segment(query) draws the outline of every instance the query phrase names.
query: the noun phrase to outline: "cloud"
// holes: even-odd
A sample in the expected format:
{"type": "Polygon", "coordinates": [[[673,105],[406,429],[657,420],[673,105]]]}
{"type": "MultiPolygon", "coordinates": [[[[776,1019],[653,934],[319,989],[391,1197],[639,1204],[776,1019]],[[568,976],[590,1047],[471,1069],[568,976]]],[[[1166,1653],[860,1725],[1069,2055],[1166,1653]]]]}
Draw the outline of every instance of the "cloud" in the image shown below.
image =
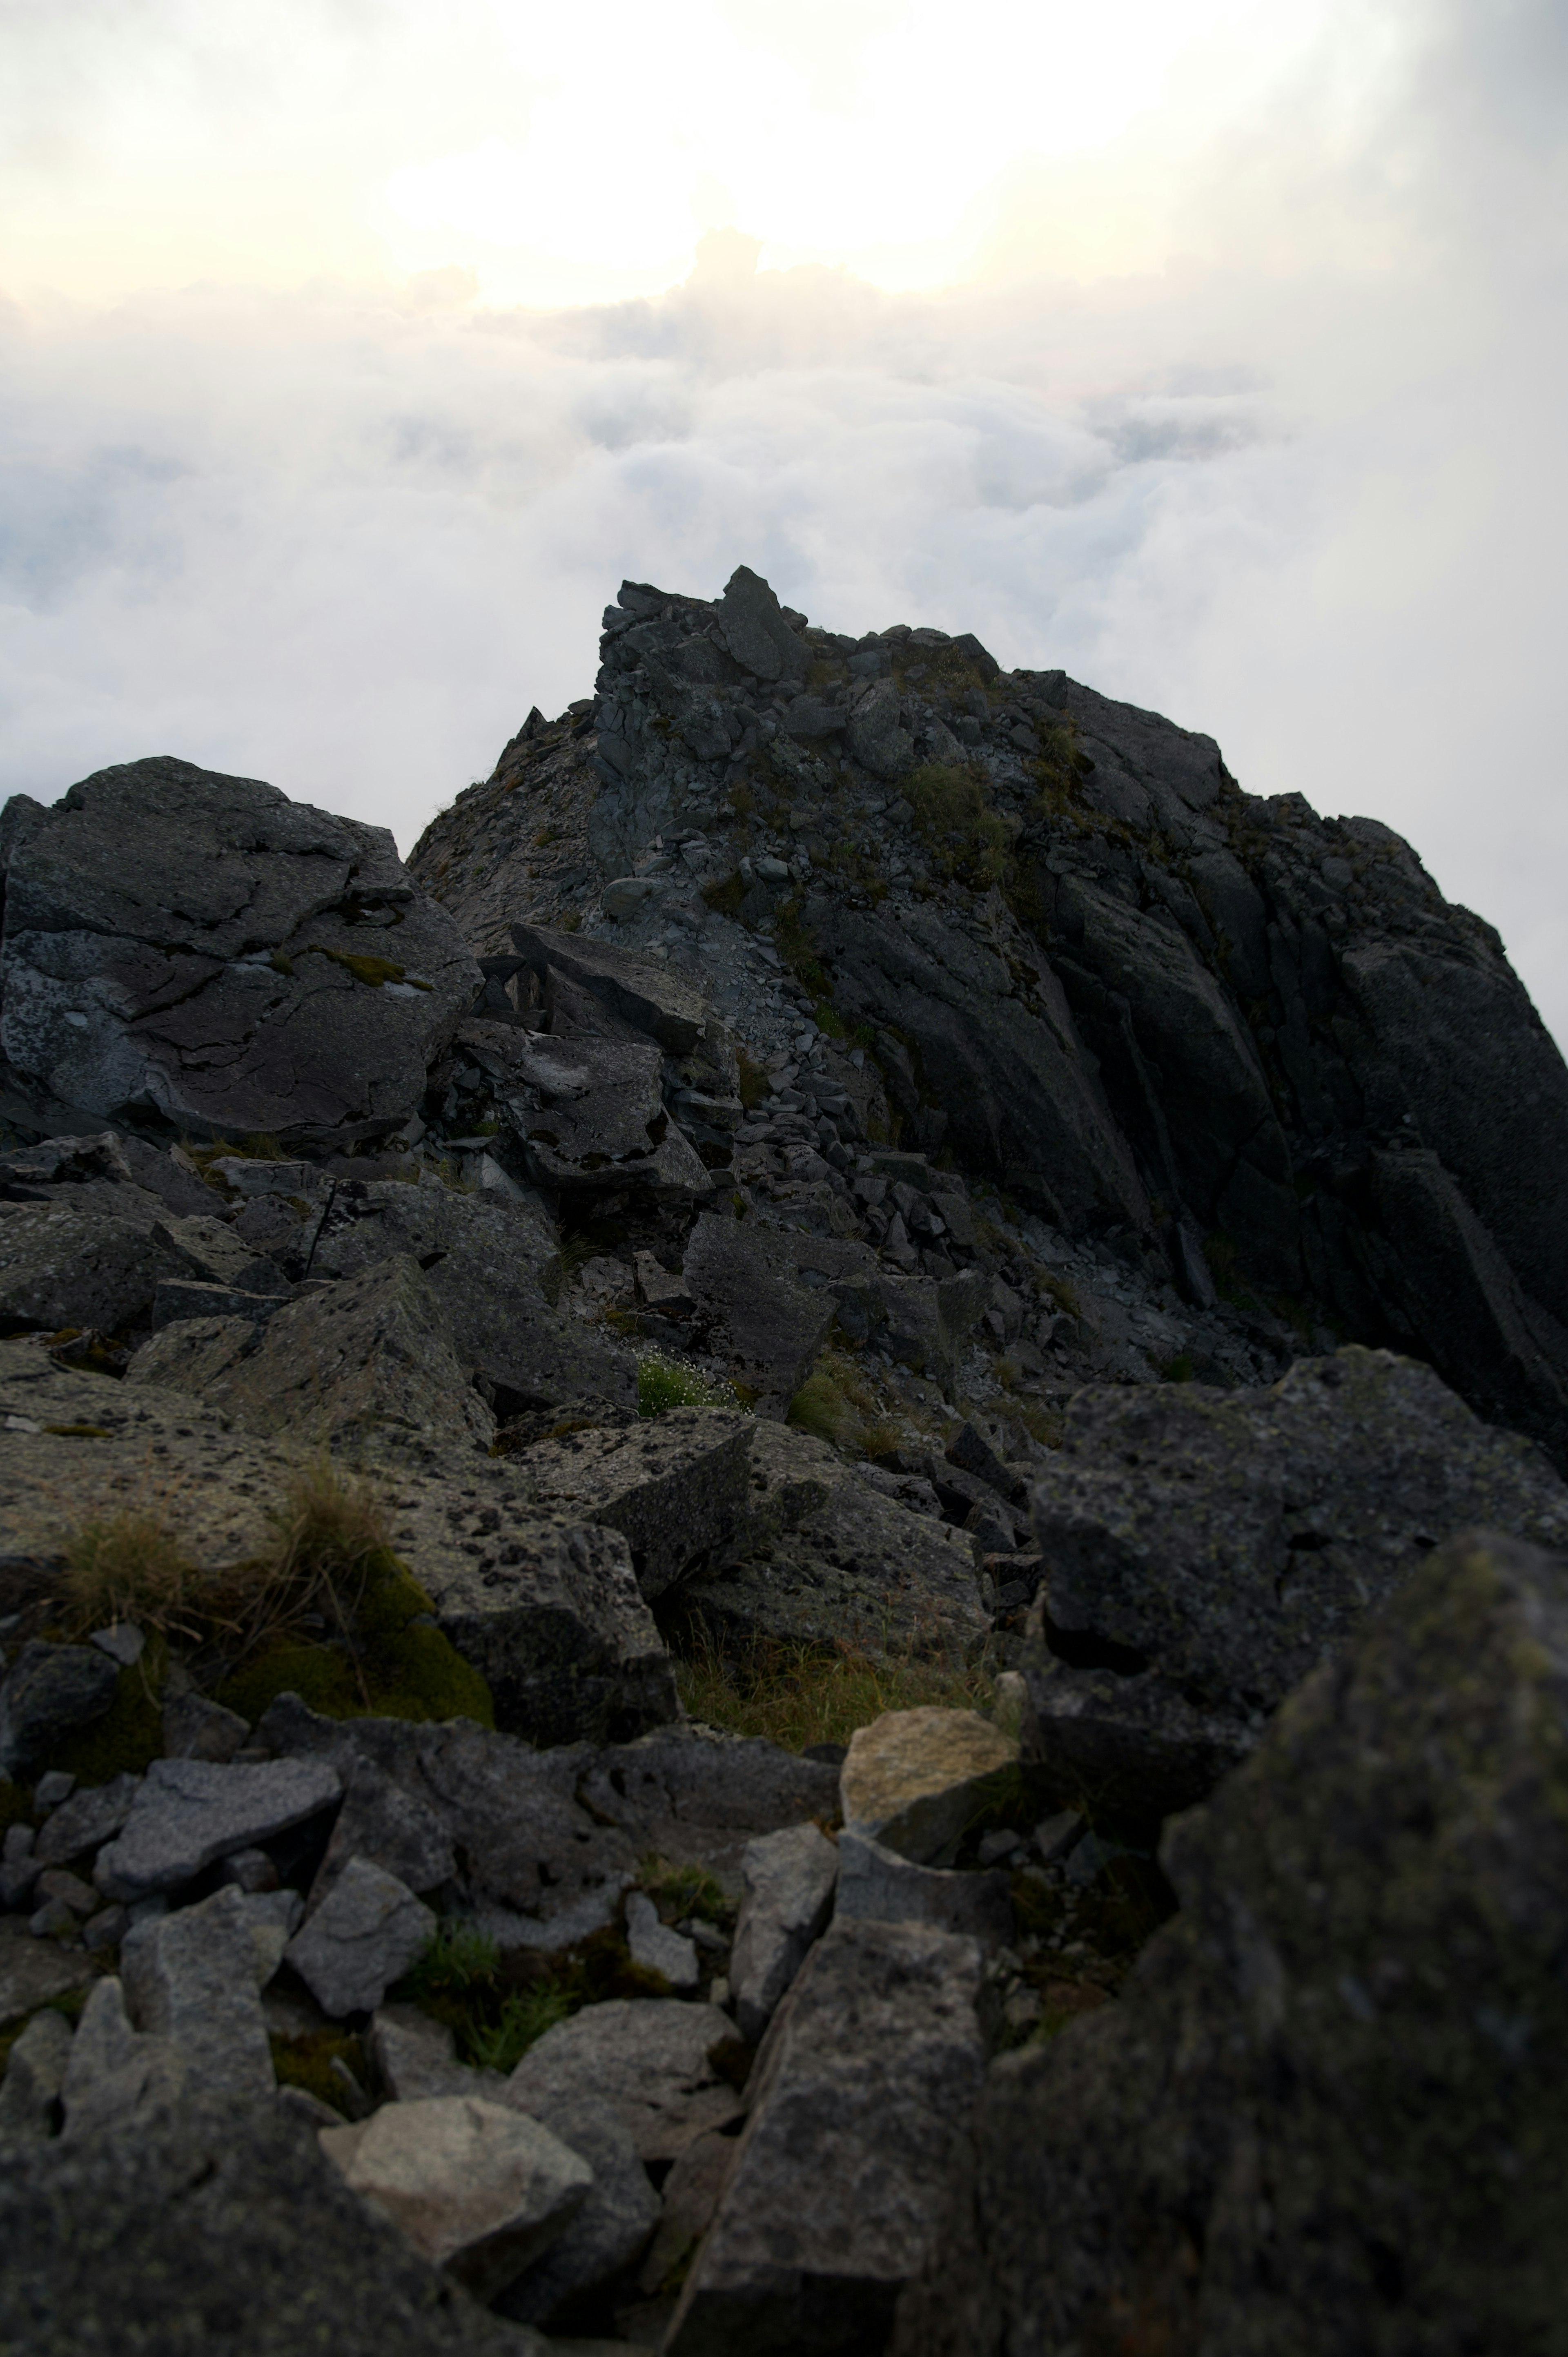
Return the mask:
{"type": "MultiPolygon", "coordinates": [[[[390,823],[406,848],[432,811],[489,765],[533,701],[553,712],[592,684],[599,610],[624,574],[713,594],[744,560],[813,616],[848,630],[907,620],[977,630],[1004,661],[1051,664],[1218,736],[1245,785],[1379,815],[1412,836],[1444,888],[1494,919],[1558,1035],[1568,1036],[1561,691],[1565,477],[1558,416],[1563,358],[1565,48],[1555,7],[1408,4],[1352,11],[1194,147],[1133,122],[1089,156],[1044,158],[998,173],[965,231],[984,265],[945,289],[898,291],[843,266],[757,267],[754,221],[711,231],[690,276],[663,294],[550,310],[486,302],[467,260],[436,260],[399,285],[363,270],[269,288],[210,282],[102,300],[21,294],[0,315],[0,787],[51,797],[96,766],[159,750],[275,780],[292,794],[390,823]],[[1124,257],[1114,270],[1084,260],[1107,243],[1124,257]]],[[[856,18],[863,66],[897,18],[870,5],[856,18]]]]}

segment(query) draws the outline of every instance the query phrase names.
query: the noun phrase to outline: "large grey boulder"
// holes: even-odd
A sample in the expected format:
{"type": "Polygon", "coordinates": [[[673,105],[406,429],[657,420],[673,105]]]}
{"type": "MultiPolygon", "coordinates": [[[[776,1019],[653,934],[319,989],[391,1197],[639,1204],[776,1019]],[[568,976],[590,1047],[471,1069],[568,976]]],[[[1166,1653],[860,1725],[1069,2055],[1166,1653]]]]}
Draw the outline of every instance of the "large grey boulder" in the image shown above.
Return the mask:
{"type": "MultiPolygon", "coordinates": [[[[510,929],[519,957],[543,985],[553,976],[564,979],[629,1032],[644,1034],[673,1056],[690,1055],[703,1039],[712,1019],[704,996],[689,981],[650,960],[639,958],[607,943],[536,924],[517,923],[510,929]]],[[[478,1043],[478,1030],[472,1025],[464,1028],[463,1044],[478,1043]]]]}
{"type": "Polygon", "coordinates": [[[257,1845],[307,1821],[337,1803],[342,1788],[336,1771],[325,1760],[295,1760],[227,1765],[195,1759],[162,1759],[151,1763],[121,1833],[99,1853],[93,1878],[107,1898],[125,1904],[179,1888],[224,1856],[257,1845]]]}
{"type": "Polygon", "coordinates": [[[899,2291],[927,2263],[949,2209],[951,2179],[967,2158],[969,2116],[983,2079],[984,2050],[975,2009],[981,1985],[981,1954],[975,1943],[925,1928],[865,1922],[834,1926],[812,1951],[778,2016],[755,2072],[748,2117],[713,2223],[694,2259],[665,2344],[672,2357],[725,2357],[736,2348],[873,2352],[884,2347],[899,2291]]]}
{"type": "Polygon", "coordinates": [[[679,1128],[672,1125],[663,1103],[663,1052],[654,1039],[633,1036],[611,1038],[578,1031],[549,1036],[491,1025],[489,1057],[494,1092],[535,1185],[590,1199],[635,1189],[687,1207],[712,1193],[714,1181],[679,1128]]]}
{"type": "Polygon", "coordinates": [[[1561,1722],[1568,1661],[1568,1581],[1561,1561],[1502,1536],[1465,1534],[1439,1551],[1283,1707],[1252,1759],[1204,1806],[1168,1828],[1161,1856],[1182,1910],[1152,1942],[1114,2005],[994,2067],[978,2115],[978,2176],[952,2197],[947,2232],[897,2343],[902,2357],[984,2357],[1122,2345],[1129,2315],[1150,2347],[1266,2350],[1294,2357],[1354,2348],[1430,2357],[1555,2343],[1560,2266],[1558,2150],[1568,2106],[1568,2000],[1559,1962],[1568,1878],[1561,1722]]]}
{"type": "Polygon", "coordinates": [[[643,2162],[670,2162],[694,2138],[736,2118],[744,2107],[741,2097],[714,2057],[736,2034],[728,2016],[714,2005],[671,1999],[612,1999],[594,2005],[551,2029],[530,2049],[510,2076],[503,2101],[532,2115],[536,2105],[548,2105],[569,2138],[571,2106],[584,2098],[608,2103],[629,2132],[643,2162]]]}
{"type": "Polygon", "coordinates": [[[490,2318],[421,2258],[390,2222],[373,2213],[321,2152],[312,2130],[274,2104],[220,2105],[184,2103],[88,2142],[70,2141],[0,2158],[0,2344],[57,2357],[122,2357],[129,2350],[159,2352],[159,2357],[208,2357],[215,2347],[239,2357],[297,2357],[304,2349],[328,2349],[343,2357],[527,2357],[544,2344],[490,2318]]]}
{"type": "MultiPolygon", "coordinates": [[[[76,1186],[52,1190],[49,1201],[0,1201],[0,1326],[12,1332],[31,1328],[49,1333],[70,1326],[113,1333],[147,1319],[160,1282],[200,1275],[197,1265],[171,1238],[150,1236],[137,1189],[76,1186]]],[[[145,1211],[156,1215],[159,1206],[151,1197],[145,1199],[145,1211]]]]}
{"type": "Polygon", "coordinates": [[[730,657],[744,670],[761,681],[804,681],[811,666],[810,650],[786,619],[779,600],[767,580],[743,565],[732,574],[717,608],[719,631],[730,657]]]}
{"type": "Polygon", "coordinates": [[[74,786],[27,834],[8,862],[0,960],[0,1046],[13,1067],[67,1103],[106,1117],[155,1115],[198,1135],[265,1133],[299,1140],[386,1134],[416,1110],[426,1070],[482,982],[449,917],[413,888],[388,831],[296,804],[263,782],[221,776],[171,759],[152,759],[104,770],[74,786]]]}
{"type": "Polygon", "coordinates": [[[739,1525],[748,1499],[750,1451],[756,1427],[750,1418],[725,1409],[678,1408],[623,1429],[587,1428],[534,1445],[519,1461],[521,1477],[541,1512],[618,1530],[628,1543],[639,1588],[650,1601],[713,1558],[739,1525]]]}
{"type": "Polygon", "coordinates": [[[1062,1446],[1034,1488],[1035,1525],[1047,1568],[1039,1603],[1041,1633],[1025,1667],[1030,1704],[1024,1747],[1070,1799],[1088,1792],[1153,1817],[1198,1798],[1253,1747],[1269,1715],[1325,1653],[1344,1646],[1369,1609],[1395,1591],[1435,1544],[1467,1524],[1485,1522],[1551,1546],[1568,1544],[1568,1490],[1526,1441],[1482,1424],[1425,1366],[1353,1347],[1326,1359],[1299,1361],[1269,1393],[1223,1394],[1191,1386],[1085,1388],[1069,1405],[1062,1446]]]}
{"type": "Polygon", "coordinates": [[[758,2041],[810,1950],[830,1920],[839,1867],[837,1849],[814,1823],[806,1823],[757,1837],[747,1844],[741,1861],[746,1891],[736,1923],[728,1975],[740,2033],[753,2043],[758,2041]]]}

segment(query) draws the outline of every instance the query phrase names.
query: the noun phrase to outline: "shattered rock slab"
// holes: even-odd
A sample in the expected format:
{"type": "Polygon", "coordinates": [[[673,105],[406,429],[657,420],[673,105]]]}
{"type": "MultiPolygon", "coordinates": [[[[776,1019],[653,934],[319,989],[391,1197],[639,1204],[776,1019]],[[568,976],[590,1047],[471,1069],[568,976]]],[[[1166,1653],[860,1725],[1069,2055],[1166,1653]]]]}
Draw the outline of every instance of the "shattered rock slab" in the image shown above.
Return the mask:
{"type": "MultiPolygon", "coordinates": [[[[30,1329],[52,1333],[65,1327],[95,1328],[111,1334],[146,1319],[160,1281],[193,1278],[199,1273],[188,1256],[171,1245],[152,1243],[143,1225],[87,1201],[56,1200],[45,1203],[0,1201],[0,1329],[11,1332],[30,1329]]],[[[85,1188],[62,1191],[85,1197],[85,1188]]]]}
{"type": "Polygon", "coordinates": [[[594,1523],[619,1531],[627,1540],[639,1587],[650,1601],[689,1575],[727,1541],[742,1517],[748,1493],[749,1455],[755,1427],[752,1420],[726,1410],[680,1408],[623,1430],[587,1429],[533,1446],[517,1463],[540,1511],[594,1523]]]}
{"type": "Polygon", "coordinates": [[[359,1856],[349,1858],[304,1926],[290,1942],[285,1954],[327,2014],[335,2018],[372,2012],[381,2003],[388,1987],[408,1970],[431,1940],[438,1920],[395,1875],[359,1856]]]}
{"type": "Polygon", "coordinates": [[[181,1886],[224,1856],[264,1842],[333,1806],[342,1789],[336,1771],[325,1761],[303,1760],[227,1765],[194,1759],[159,1759],[149,1766],[121,1833],[99,1853],[93,1880],[107,1898],[127,1904],[181,1886]]]}
{"type": "Polygon", "coordinates": [[[687,1056],[701,1043],[712,1017],[703,994],[668,969],[603,942],[539,925],[519,922],[511,928],[518,954],[542,983],[553,968],[636,1031],[645,1034],[673,1056],[687,1056]]]}

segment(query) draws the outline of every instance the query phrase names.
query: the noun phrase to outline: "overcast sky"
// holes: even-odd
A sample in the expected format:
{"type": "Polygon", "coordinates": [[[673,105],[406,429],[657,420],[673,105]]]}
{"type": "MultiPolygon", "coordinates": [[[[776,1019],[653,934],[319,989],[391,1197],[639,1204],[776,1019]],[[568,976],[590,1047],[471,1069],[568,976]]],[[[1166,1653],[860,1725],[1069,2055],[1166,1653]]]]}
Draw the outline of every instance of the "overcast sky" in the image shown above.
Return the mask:
{"type": "Polygon", "coordinates": [[[538,704],[552,713],[592,686],[599,612],[625,574],[712,596],[744,561],[818,620],[854,631],[898,620],[978,630],[1004,662],[1052,666],[1215,735],[1244,786],[1382,818],[1412,837],[1444,889],[1494,920],[1549,1023],[1568,1039],[1564,370],[1568,236],[1568,7],[1552,0],[636,0],[580,8],[472,0],[0,0],[0,789],[52,797],[103,763],[168,751],[392,826],[403,848],[538,704]]]}

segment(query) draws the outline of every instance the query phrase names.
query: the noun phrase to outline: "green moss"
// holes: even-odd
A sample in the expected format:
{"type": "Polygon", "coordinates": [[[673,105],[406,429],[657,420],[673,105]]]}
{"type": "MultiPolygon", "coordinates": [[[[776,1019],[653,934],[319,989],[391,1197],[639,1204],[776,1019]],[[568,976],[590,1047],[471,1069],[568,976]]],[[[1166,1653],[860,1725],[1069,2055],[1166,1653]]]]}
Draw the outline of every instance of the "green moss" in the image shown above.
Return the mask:
{"type": "Polygon", "coordinates": [[[850,1417],[849,1403],[830,1375],[818,1371],[808,1377],[791,1399],[787,1418],[789,1425],[834,1443],[850,1417]]]}
{"type": "Polygon", "coordinates": [[[156,1639],[137,1663],[120,1669],[113,1702],[103,1717],[52,1745],[46,1766],[73,1774],[82,1785],[101,1785],[122,1772],[142,1773],[164,1751],[161,1690],[166,1669],[166,1652],[156,1639]]]}
{"type": "Polygon", "coordinates": [[[1184,1351],[1176,1354],[1159,1367],[1163,1381],[1179,1384],[1194,1381],[1194,1363],[1190,1353],[1184,1351]]]}
{"type": "Polygon", "coordinates": [[[638,1363],[639,1415],[649,1418],[680,1406],[740,1407],[739,1394],[727,1383],[714,1380],[694,1365],[660,1351],[650,1351],[639,1356],[638,1363]]]}
{"type": "Polygon", "coordinates": [[[639,1885],[671,1920],[696,1916],[723,1928],[734,1923],[736,1910],[714,1875],[699,1864],[674,1865],[655,1854],[640,1860],[639,1885]]]}
{"type": "Polygon", "coordinates": [[[354,1652],[344,1642],[306,1643],[292,1639],[272,1645],[236,1671],[219,1690],[218,1700],[253,1722],[278,1695],[291,1690],[323,1715],[341,1719],[368,1715],[419,1721],[467,1717],[493,1729],[494,1707],[488,1684],[434,1624],[432,1602],[394,1555],[383,1549],[373,1555],[353,1617],[354,1652]]]}
{"type": "Polygon", "coordinates": [[[824,998],[816,1002],[813,1012],[820,1029],[829,1037],[843,1041],[849,1036],[845,1027],[829,1000],[824,998]]]}
{"type": "Polygon", "coordinates": [[[453,2031],[460,2061],[477,2067],[510,2071],[539,2036],[585,2006],[614,1997],[669,1996],[671,1990],[661,1976],[633,1963],[621,1932],[608,1928],[563,1956],[545,1958],[522,1950],[502,1953],[471,1925],[446,1918],[424,1952],[392,1994],[416,2005],[453,2031]]]}
{"type": "Polygon", "coordinates": [[[321,946],[317,952],[346,969],[359,981],[370,986],[380,987],[388,983],[408,983],[416,988],[428,991],[433,987],[429,983],[407,974],[403,966],[396,961],[374,954],[352,952],[321,946]]]}
{"type": "Polygon", "coordinates": [[[332,2029],[295,2036],[274,2035],[269,2040],[275,2078],[279,2084],[299,2088],[320,2102],[349,2117],[350,2093],[343,2079],[331,2066],[339,2060],[363,2087],[370,2078],[364,2050],[360,2038],[332,2029]]]}

